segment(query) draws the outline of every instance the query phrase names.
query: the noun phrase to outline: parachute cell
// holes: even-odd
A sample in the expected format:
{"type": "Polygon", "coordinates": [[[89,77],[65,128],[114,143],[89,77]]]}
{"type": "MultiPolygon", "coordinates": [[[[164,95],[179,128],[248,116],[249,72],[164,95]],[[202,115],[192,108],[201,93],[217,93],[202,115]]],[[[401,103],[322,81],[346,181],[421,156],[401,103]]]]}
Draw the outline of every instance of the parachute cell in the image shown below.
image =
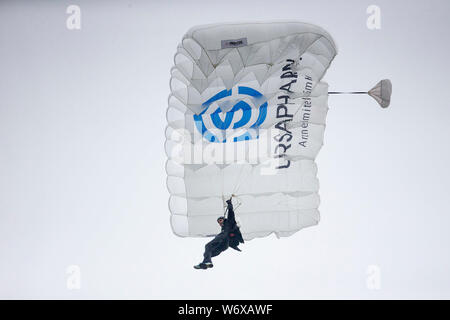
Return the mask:
{"type": "Polygon", "coordinates": [[[330,35],[319,27],[299,22],[272,22],[268,23],[250,23],[218,24],[194,27],[186,33],[176,52],[170,80],[171,93],[168,101],[166,139],[165,147],[168,158],[166,165],[168,189],[170,193],[169,205],[173,232],[180,236],[204,237],[219,233],[216,218],[224,214],[223,199],[235,195],[241,204],[235,211],[245,240],[274,233],[278,236],[288,236],[305,227],[317,224],[319,220],[319,202],[316,157],[322,145],[328,106],[328,85],[321,80],[336,54],[336,47],[330,35]]]}

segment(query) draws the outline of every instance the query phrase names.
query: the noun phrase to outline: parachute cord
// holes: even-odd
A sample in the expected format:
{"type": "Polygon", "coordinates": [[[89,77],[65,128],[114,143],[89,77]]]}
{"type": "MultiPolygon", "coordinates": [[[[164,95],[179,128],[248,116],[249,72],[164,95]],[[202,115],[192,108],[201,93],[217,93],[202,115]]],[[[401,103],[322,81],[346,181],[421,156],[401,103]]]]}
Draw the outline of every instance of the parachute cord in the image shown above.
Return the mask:
{"type": "Polygon", "coordinates": [[[237,199],[238,203],[235,207],[234,209],[236,210],[240,207],[242,203],[239,198],[238,196],[234,195],[233,196],[237,199]]]}
{"type": "MultiPolygon", "coordinates": [[[[239,198],[236,194],[238,191],[244,180],[244,177],[242,176],[244,171],[245,164],[242,164],[242,166],[239,173],[237,183],[233,191],[232,197],[234,197],[237,199],[238,203],[234,209],[236,210],[240,207],[242,203],[239,198]]],[[[245,176],[245,178],[248,174],[248,173],[245,176]]]]}
{"type": "Polygon", "coordinates": [[[238,176],[237,182],[234,189],[233,190],[233,194],[236,194],[241,185],[243,180],[242,178],[242,174],[244,170],[245,165],[243,163],[242,166],[240,170],[240,172],[238,176]]]}
{"type": "Polygon", "coordinates": [[[368,92],[328,92],[328,94],[368,94],[368,92]]]}
{"type": "Polygon", "coordinates": [[[225,197],[224,192],[224,188],[225,180],[224,182],[225,177],[224,173],[224,169],[222,167],[221,172],[222,175],[221,180],[221,185],[222,199],[224,207],[225,205],[225,200],[224,202],[225,197]]]}

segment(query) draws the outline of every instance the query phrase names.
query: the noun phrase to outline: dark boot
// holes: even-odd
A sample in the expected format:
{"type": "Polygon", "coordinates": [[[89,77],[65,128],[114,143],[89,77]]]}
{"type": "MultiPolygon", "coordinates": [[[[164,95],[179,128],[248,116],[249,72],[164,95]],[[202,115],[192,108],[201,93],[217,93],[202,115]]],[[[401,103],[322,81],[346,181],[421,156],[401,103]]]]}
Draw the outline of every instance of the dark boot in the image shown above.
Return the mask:
{"type": "Polygon", "coordinates": [[[214,265],[210,262],[206,262],[206,263],[203,262],[199,264],[194,266],[195,269],[206,269],[214,267],[212,266],[214,265]]]}

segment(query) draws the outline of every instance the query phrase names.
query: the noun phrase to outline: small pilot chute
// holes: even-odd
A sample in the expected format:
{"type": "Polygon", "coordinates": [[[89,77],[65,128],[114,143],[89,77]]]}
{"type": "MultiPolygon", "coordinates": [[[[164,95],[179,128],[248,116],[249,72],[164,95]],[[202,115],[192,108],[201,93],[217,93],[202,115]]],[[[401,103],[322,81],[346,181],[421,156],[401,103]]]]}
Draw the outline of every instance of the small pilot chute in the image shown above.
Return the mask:
{"type": "Polygon", "coordinates": [[[373,88],[367,92],[372,97],[379,103],[381,107],[386,108],[390,105],[390,102],[392,90],[392,85],[390,80],[389,79],[385,79],[380,81],[373,88]]]}
{"type": "Polygon", "coordinates": [[[392,85],[390,80],[388,79],[384,79],[380,81],[373,87],[373,88],[366,92],[356,91],[358,92],[329,92],[329,94],[367,94],[376,100],[378,103],[382,108],[387,108],[390,104],[392,89],[392,85]]]}

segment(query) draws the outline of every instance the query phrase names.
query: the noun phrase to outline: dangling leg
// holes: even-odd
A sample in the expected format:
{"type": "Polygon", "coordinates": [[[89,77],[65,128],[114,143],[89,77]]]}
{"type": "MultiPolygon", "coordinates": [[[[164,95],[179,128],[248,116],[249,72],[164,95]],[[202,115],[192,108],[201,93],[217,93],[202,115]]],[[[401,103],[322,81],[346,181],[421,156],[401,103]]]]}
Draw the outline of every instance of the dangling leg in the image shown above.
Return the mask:
{"type": "Polygon", "coordinates": [[[216,237],[205,245],[205,249],[203,262],[195,266],[194,267],[194,268],[199,269],[203,269],[212,268],[213,266],[211,258],[220,254],[223,251],[220,248],[222,244],[223,240],[221,237],[216,237]]]}
{"type": "Polygon", "coordinates": [[[205,249],[203,262],[201,262],[207,265],[211,265],[212,268],[212,263],[211,258],[212,258],[215,245],[214,240],[205,245],[205,249]]]}

